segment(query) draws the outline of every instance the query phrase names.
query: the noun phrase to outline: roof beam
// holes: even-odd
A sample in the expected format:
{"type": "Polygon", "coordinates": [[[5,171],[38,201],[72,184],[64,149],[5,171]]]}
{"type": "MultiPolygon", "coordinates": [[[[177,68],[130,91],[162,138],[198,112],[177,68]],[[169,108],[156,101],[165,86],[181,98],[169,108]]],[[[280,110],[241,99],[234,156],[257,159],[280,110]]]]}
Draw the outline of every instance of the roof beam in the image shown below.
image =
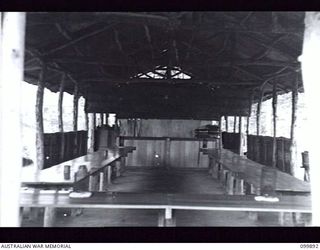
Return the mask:
{"type": "Polygon", "coordinates": [[[78,37],[68,41],[69,42],[63,42],[59,45],[52,49],[47,51],[48,52],[41,53],[41,56],[46,56],[63,49],[73,45],[91,37],[99,34],[109,29],[114,26],[114,23],[108,25],[90,32],[78,37]]]}

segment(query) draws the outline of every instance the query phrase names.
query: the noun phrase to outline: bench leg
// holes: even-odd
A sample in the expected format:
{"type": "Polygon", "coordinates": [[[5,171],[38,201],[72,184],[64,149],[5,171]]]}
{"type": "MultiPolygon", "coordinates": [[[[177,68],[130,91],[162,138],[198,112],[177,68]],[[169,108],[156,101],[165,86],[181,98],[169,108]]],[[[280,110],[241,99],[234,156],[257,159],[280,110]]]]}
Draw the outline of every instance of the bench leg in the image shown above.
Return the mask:
{"type": "Polygon", "coordinates": [[[55,215],[56,209],[51,207],[47,207],[45,208],[44,217],[44,222],[43,226],[46,227],[53,227],[55,218],[55,215]]]}
{"type": "Polygon", "coordinates": [[[228,195],[233,195],[234,193],[234,177],[232,173],[233,172],[228,171],[227,174],[227,176],[226,191],[228,195]]]}
{"type": "Polygon", "coordinates": [[[165,226],[168,227],[175,227],[176,225],[175,217],[174,215],[174,211],[170,208],[166,208],[165,213],[165,226]]]}
{"type": "Polygon", "coordinates": [[[245,180],[236,178],[235,181],[235,194],[238,195],[242,195],[246,194],[244,192],[244,181],[245,180]]]}
{"type": "Polygon", "coordinates": [[[111,177],[112,173],[112,169],[110,165],[108,166],[107,167],[107,183],[108,185],[112,184],[111,177]]]}
{"type": "Polygon", "coordinates": [[[163,210],[159,212],[158,223],[158,227],[175,227],[176,225],[176,219],[174,215],[174,211],[172,209],[168,208],[163,211],[163,210]]]}
{"type": "Polygon", "coordinates": [[[219,179],[219,166],[218,162],[214,161],[213,160],[212,173],[212,177],[216,179],[219,179]]]}
{"type": "Polygon", "coordinates": [[[100,176],[99,181],[99,191],[102,192],[105,190],[105,184],[104,179],[105,177],[104,172],[100,172],[100,174],[99,178],[100,176]]]}
{"type": "Polygon", "coordinates": [[[120,163],[121,160],[120,158],[120,161],[117,161],[116,164],[116,168],[115,166],[116,172],[116,177],[120,177],[121,175],[121,161],[120,163]]]}
{"type": "Polygon", "coordinates": [[[164,213],[161,209],[161,211],[159,211],[158,220],[158,227],[164,227],[165,225],[165,218],[164,213]]]}

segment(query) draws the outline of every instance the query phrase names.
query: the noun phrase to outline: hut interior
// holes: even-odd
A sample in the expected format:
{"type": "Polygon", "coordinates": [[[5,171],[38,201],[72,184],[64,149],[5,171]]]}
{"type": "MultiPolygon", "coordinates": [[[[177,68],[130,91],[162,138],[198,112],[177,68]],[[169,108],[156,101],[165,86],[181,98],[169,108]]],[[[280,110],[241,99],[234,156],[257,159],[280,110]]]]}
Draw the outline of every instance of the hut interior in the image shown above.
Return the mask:
{"type": "MultiPolygon", "coordinates": [[[[30,12],[25,15],[25,37],[23,79],[30,84],[37,85],[36,112],[37,136],[37,159],[33,164],[36,172],[24,180],[28,165],[22,169],[22,179],[17,181],[25,188],[20,193],[19,206],[23,208],[16,226],[232,226],[306,226],[311,224],[311,203],[308,161],[305,153],[306,178],[302,181],[295,177],[295,171],[302,163],[293,162],[292,154],[295,143],[296,104],[298,93],[304,91],[300,61],[304,40],[306,14],[301,12],[100,12],[62,13],[30,12]],[[45,88],[59,93],[59,133],[43,133],[43,92],[45,88]],[[277,137],[276,127],[277,105],[277,95],[292,92],[291,138],[277,137]],[[260,136],[259,130],[261,101],[272,98],[273,137],[260,136]],[[64,132],[62,114],[63,92],[74,95],[73,132],[64,132]],[[77,121],[79,96],[85,98],[86,131],[78,131],[77,121]],[[258,104],[256,119],[256,131],[243,130],[243,125],[251,114],[253,104],[258,104]],[[221,129],[221,124],[230,117],[234,117],[238,132],[221,129]],[[108,114],[115,114],[115,124],[111,127],[107,122],[108,114]],[[74,195],[91,195],[88,199],[69,196],[70,189],[74,195]],[[247,148],[243,150],[242,143],[246,137],[247,148]],[[39,175],[41,179],[34,179],[34,174],[39,175]]],[[[7,220],[3,219],[2,225],[11,225],[7,220]]],[[[2,25],[5,32],[5,20],[2,25]]]]}

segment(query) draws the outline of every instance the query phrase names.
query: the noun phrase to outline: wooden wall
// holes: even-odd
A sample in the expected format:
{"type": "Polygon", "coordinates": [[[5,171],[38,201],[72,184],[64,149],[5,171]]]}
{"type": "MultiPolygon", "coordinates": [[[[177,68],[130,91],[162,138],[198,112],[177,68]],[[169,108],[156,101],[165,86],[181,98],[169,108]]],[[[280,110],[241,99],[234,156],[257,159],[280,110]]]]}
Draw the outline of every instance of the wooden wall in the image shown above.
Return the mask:
{"type": "Polygon", "coordinates": [[[79,131],[75,132],[68,132],[60,133],[62,132],[52,133],[44,133],[44,151],[45,155],[44,164],[44,168],[47,168],[65,161],[87,154],[87,131],[79,131]],[[63,136],[64,138],[65,145],[64,152],[61,152],[61,142],[63,136]],[[75,139],[77,136],[77,146],[75,146],[75,139]],[[63,156],[60,155],[63,154],[63,156]]]}
{"type": "MultiPolygon", "coordinates": [[[[252,160],[268,166],[272,166],[272,158],[273,142],[272,144],[273,139],[272,137],[264,136],[249,135],[247,141],[248,149],[247,153],[247,157],[252,160]]],[[[290,152],[290,139],[282,137],[277,138],[276,159],[276,167],[280,170],[287,173],[291,174],[290,171],[290,161],[291,157],[290,152]]]]}
{"type": "Polygon", "coordinates": [[[121,126],[120,129],[120,136],[139,136],[162,137],[190,137],[190,138],[194,137],[194,129],[204,125],[211,124],[211,121],[197,120],[166,120],[146,119],[134,120],[120,119],[121,126]]]}
{"type": "MultiPolygon", "coordinates": [[[[208,168],[208,157],[199,152],[199,148],[202,147],[203,143],[201,140],[189,140],[185,139],[173,140],[170,141],[169,156],[167,161],[166,158],[166,153],[168,145],[165,138],[159,139],[135,139],[125,140],[124,143],[125,146],[135,146],[137,149],[133,153],[128,155],[126,164],[129,166],[140,166],[149,167],[153,166],[177,168],[208,168]]],[[[207,147],[211,148],[216,145],[214,141],[210,141],[207,143],[207,147]]]]}

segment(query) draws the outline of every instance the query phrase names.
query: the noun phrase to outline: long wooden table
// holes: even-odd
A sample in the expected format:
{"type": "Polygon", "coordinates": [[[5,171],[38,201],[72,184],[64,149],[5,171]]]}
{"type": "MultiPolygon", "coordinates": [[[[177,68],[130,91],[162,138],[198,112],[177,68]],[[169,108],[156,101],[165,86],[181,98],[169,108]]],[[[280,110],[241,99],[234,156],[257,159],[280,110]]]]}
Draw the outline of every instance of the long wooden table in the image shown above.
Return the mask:
{"type": "MultiPolygon", "coordinates": [[[[204,154],[208,154],[209,157],[217,163],[221,165],[223,169],[225,169],[229,171],[245,181],[250,184],[257,188],[260,188],[263,171],[271,168],[261,164],[234,153],[229,150],[223,149],[208,149],[202,148],[201,150],[204,154]]],[[[310,184],[278,170],[276,170],[275,191],[282,193],[288,192],[299,193],[310,193],[310,184]]]]}
{"type": "Polygon", "coordinates": [[[49,188],[70,187],[74,186],[74,184],[97,173],[102,171],[104,168],[117,161],[122,157],[126,157],[128,153],[134,152],[135,147],[120,147],[116,149],[101,150],[67,161],[43,170],[37,171],[34,166],[22,168],[22,185],[29,187],[42,187],[49,188]],[[75,179],[75,173],[77,172],[80,165],[85,165],[88,170],[88,174],[81,178],[75,179]],[[64,166],[69,164],[70,168],[70,179],[64,179],[64,166]]]}
{"type": "Polygon", "coordinates": [[[90,198],[70,198],[68,194],[56,193],[47,194],[47,193],[34,194],[30,193],[21,193],[20,207],[45,207],[44,226],[53,226],[53,216],[52,211],[56,208],[91,208],[114,209],[154,209],[162,211],[159,218],[158,226],[174,226],[174,210],[200,210],[223,211],[233,211],[290,212],[311,213],[311,199],[307,196],[281,196],[279,202],[273,203],[262,201],[256,201],[253,195],[248,196],[238,195],[213,195],[191,194],[176,194],[154,193],[129,193],[107,192],[94,192],[90,198]]]}

